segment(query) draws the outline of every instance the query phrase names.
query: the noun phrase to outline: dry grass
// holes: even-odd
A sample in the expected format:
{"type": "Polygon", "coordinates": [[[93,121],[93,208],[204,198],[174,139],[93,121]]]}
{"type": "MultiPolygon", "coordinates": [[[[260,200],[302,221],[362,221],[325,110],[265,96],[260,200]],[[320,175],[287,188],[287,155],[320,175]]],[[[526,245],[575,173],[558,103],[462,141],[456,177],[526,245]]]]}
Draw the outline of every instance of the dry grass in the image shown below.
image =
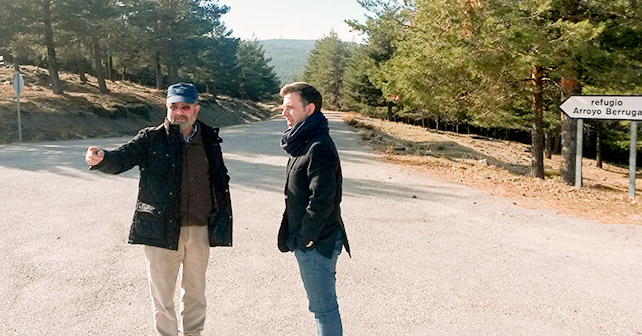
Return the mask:
{"type": "MultiPolygon", "coordinates": [[[[55,95],[50,88],[48,70],[30,66],[22,66],[22,73],[25,83],[20,99],[23,136],[24,142],[116,136],[135,135],[142,127],[159,125],[163,120],[166,112],[164,107],[165,91],[151,88],[128,81],[106,81],[110,92],[106,94],[100,93],[96,78],[88,76],[88,84],[81,84],[79,75],[61,72],[60,77],[66,92],[62,95],[55,95]],[[136,111],[133,107],[142,108],[136,111]]],[[[246,101],[224,96],[215,97],[207,94],[200,94],[201,110],[198,117],[210,125],[221,126],[243,123],[270,118],[276,108],[276,104],[264,104],[246,101]]],[[[15,92],[10,82],[14,74],[13,67],[2,66],[0,70],[0,117],[4,122],[0,123],[0,144],[18,141],[18,134],[15,92]]]]}
{"type": "MultiPolygon", "coordinates": [[[[388,161],[416,167],[428,173],[469,186],[488,191],[492,194],[513,199],[516,204],[528,208],[546,207],[563,214],[575,217],[596,220],[605,223],[629,223],[642,224],[642,203],[638,199],[632,200],[628,197],[628,167],[621,167],[604,163],[603,170],[596,167],[594,161],[586,159],[583,162],[583,188],[579,189],[561,183],[559,178],[561,158],[555,155],[550,159],[545,160],[546,178],[542,180],[529,176],[531,159],[528,145],[519,143],[448,132],[427,130],[420,127],[371,118],[355,113],[349,113],[344,120],[357,129],[362,139],[374,146],[388,161]]],[[[636,190],[639,198],[642,191],[638,182],[636,190]]]]}

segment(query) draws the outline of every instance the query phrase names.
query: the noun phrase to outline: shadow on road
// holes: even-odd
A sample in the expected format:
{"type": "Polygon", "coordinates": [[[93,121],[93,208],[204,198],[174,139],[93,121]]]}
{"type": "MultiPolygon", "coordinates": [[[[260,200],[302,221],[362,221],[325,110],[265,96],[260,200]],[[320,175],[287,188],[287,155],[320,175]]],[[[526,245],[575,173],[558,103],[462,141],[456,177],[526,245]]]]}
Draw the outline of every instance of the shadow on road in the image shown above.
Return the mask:
{"type": "MultiPolygon", "coordinates": [[[[285,176],[285,167],[288,157],[280,147],[280,139],[285,128],[282,118],[263,122],[221,128],[220,135],[225,140],[222,144],[225,160],[233,185],[272,192],[282,193],[285,176]]],[[[25,170],[35,172],[44,171],[65,176],[86,179],[92,178],[84,159],[86,148],[92,144],[107,149],[114,149],[128,141],[131,137],[114,138],[19,144],[0,146],[0,166],[10,169],[25,170]]],[[[364,178],[356,178],[348,176],[366,176],[372,164],[376,159],[376,155],[363,151],[363,145],[359,143],[354,133],[348,129],[337,115],[329,113],[331,132],[340,154],[344,171],[344,195],[355,196],[426,198],[424,188],[415,188],[386,181],[375,181],[364,178]],[[358,172],[346,174],[345,170],[348,165],[357,166],[358,172]]],[[[117,177],[134,179],[138,179],[138,168],[133,169],[117,177]]],[[[430,197],[448,197],[449,193],[442,190],[432,190],[430,197]]],[[[100,174],[100,178],[117,178],[115,176],[100,174]]]]}
{"type": "MultiPolygon", "coordinates": [[[[36,172],[43,171],[68,176],[74,176],[80,178],[86,178],[85,174],[89,169],[84,160],[84,156],[88,145],[96,145],[104,148],[111,149],[115,148],[129,140],[129,137],[121,138],[64,141],[40,143],[16,144],[0,146],[0,166],[10,169],[16,169],[36,172]]],[[[137,173],[128,172],[118,176],[129,178],[137,178],[137,173]]]]}

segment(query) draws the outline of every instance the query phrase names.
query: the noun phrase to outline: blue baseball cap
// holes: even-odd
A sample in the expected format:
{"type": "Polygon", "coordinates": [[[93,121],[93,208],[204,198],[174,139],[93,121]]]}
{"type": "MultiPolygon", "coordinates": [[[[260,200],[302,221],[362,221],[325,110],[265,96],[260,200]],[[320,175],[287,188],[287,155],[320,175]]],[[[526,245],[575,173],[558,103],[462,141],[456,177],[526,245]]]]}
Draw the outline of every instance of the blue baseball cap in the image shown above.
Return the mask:
{"type": "Polygon", "coordinates": [[[195,86],[193,84],[185,83],[177,83],[169,86],[167,96],[167,103],[177,103],[181,102],[185,103],[192,104],[198,99],[198,93],[195,86]]]}

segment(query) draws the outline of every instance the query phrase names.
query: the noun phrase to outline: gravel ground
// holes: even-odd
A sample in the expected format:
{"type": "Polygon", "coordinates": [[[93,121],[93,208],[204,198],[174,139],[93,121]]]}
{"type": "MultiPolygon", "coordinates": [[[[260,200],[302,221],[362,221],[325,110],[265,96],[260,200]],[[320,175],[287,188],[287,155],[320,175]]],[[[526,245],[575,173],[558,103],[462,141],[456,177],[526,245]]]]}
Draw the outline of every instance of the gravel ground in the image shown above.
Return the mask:
{"type": "MultiPolygon", "coordinates": [[[[435,178],[414,168],[385,163],[341,123],[338,114],[328,113],[342,160],[344,175],[343,214],[353,250],[352,259],[343,254],[338,263],[338,294],[346,335],[642,335],[642,225],[611,225],[571,218],[546,210],[523,209],[511,200],[435,178]]],[[[88,171],[83,159],[86,147],[92,143],[112,149],[129,138],[103,139],[0,146],[0,183],[4,196],[0,204],[0,298],[0,329],[3,335],[152,335],[151,311],[142,247],[126,244],[137,188],[137,170],[116,177],[88,171]]],[[[293,254],[281,254],[276,247],[276,234],[284,206],[282,192],[286,157],[277,144],[285,122],[278,120],[222,128],[223,148],[232,180],[232,192],[235,221],[235,247],[213,249],[208,272],[208,312],[205,335],[311,335],[315,333],[293,254]]]]}

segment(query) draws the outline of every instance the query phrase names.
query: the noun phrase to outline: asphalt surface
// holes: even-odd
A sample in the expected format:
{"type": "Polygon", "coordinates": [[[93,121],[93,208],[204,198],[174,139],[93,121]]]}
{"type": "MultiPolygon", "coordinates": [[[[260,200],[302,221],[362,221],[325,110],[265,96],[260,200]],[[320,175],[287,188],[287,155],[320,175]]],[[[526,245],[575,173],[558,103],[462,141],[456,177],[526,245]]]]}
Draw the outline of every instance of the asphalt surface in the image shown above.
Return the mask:
{"type": "MultiPolygon", "coordinates": [[[[548,210],[523,209],[506,199],[431,177],[410,167],[402,167],[383,162],[346,127],[334,113],[329,113],[331,130],[341,156],[344,175],[343,215],[353,251],[352,259],[342,253],[338,265],[338,296],[346,335],[642,335],[642,225],[607,225],[562,216],[548,210]]],[[[89,144],[112,149],[130,138],[115,138],[0,146],[0,335],[152,335],[151,302],[145,273],[143,247],[126,244],[137,191],[137,169],[115,177],[88,170],[83,157],[89,144]]],[[[265,122],[222,128],[223,149],[232,180],[231,189],[235,220],[233,248],[213,248],[208,271],[208,311],[204,335],[315,335],[315,330],[293,254],[277,251],[276,236],[284,205],[282,193],[286,155],[277,145],[285,125],[283,118],[265,122]]]]}

